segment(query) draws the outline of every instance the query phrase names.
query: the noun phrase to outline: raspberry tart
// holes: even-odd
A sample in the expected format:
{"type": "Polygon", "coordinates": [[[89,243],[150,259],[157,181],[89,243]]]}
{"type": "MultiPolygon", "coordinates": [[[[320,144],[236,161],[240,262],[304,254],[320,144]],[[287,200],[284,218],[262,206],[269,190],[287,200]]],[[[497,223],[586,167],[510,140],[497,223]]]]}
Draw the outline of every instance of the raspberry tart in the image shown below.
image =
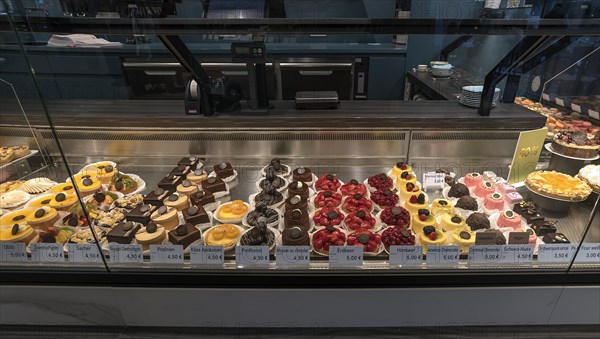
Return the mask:
{"type": "Polygon", "coordinates": [[[346,228],[351,231],[356,230],[360,228],[374,230],[376,223],[376,218],[369,213],[363,210],[359,210],[354,212],[349,213],[344,220],[344,224],[346,228]]]}
{"type": "Polygon", "coordinates": [[[381,238],[386,250],[389,251],[391,246],[414,246],[416,243],[416,239],[414,234],[409,230],[398,227],[392,227],[385,229],[382,233],[381,238]]]}
{"type": "Polygon", "coordinates": [[[358,194],[354,194],[356,195],[346,197],[342,205],[342,209],[346,212],[352,212],[360,210],[363,210],[368,212],[372,212],[373,208],[373,204],[371,200],[365,196],[358,194]]]}
{"type": "Polygon", "coordinates": [[[352,233],[347,236],[347,246],[362,246],[364,253],[377,254],[381,252],[382,248],[382,243],[381,236],[368,230],[364,229],[359,229],[352,233]]]}
{"type": "Polygon", "coordinates": [[[332,191],[336,191],[340,188],[342,184],[337,178],[337,177],[331,174],[326,174],[322,176],[315,182],[315,189],[318,191],[328,190],[332,191]]]}
{"type": "Polygon", "coordinates": [[[419,239],[420,244],[423,246],[423,253],[427,253],[428,246],[443,245],[446,243],[447,239],[444,233],[439,229],[433,226],[428,226],[423,228],[423,232],[420,234],[419,239]]]}
{"type": "Polygon", "coordinates": [[[343,185],[340,187],[340,191],[343,196],[351,196],[356,194],[367,195],[368,190],[364,184],[360,183],[355,179],[352,179],[347,183],[343,185]]]}
{"type": "Polygon", "coordinates": [[[346,237],[345,233],[341,230],[333,226],[329,226],[314,233],[312,237],[312,244],[315,252],[324,255],[328,255],[330,246],[344,246],[346,243],[346,237]]]}
{"type": "Polygon", "coordinates": [[[375,175],[368,178],[367,182],[370,187],[370,191],[373,192],[377,190],[381,190],[392,189],[394,185],[393,179],[389,177],[384,173],[380,173],[380,174],[375,175]]]}
{"type": "Polygon", "coordinates": [[[384,209],[384,210],[380,212],[380,218],[383,223],[389,226],[396,226],[404,229],[408,229],[410,225],[410,215],[408,211],[402,207],[398,206],[388,207],[384,209]]]}
{"type": "Polygon", "coordinates": [[[412,214],[411,221],[411,228],[413,232],[418,233],[422,233],[423,229],[428,226],[436,226],[437,221],[434,215],[427,209],[419,209],[416,214],[412,214]]]}
{"type": "Polygon", "coordinates": [[[317,226],[325,227],[330,226],[337,226],[341,224],[344,218],[344,214],[338,209],[334,207],[325,207],[318,210],[314,213],[313,217],[313,221],[316,227],[317,226]]]}
{"type": "Polygon", "coordinates": [[[389,189],[377,191],[371,194],[370,198],[375,204],[375,208],[378,210],[388,207],[394,206],[398,204],[399,198],[397,194],[393,191],[389,189]]]}
{"type": "Polygon", "coordinates": [[[314,205],[317,209],[324,207],[338,207],[342,201],[342,195],[334,191],[325,190],[327,191],[321,191],[315,196],[314,201],[314,205]]]}

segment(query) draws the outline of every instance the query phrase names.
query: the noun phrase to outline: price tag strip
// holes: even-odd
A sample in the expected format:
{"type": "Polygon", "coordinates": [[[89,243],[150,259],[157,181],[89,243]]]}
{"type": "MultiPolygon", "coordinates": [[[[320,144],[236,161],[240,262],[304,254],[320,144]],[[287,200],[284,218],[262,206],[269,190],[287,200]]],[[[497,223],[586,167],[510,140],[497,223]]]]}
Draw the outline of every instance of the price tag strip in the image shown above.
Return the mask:
{"type": "Polygon", "coordinates": [[[0,262],[27,262],[27,255],[25,249],[25,243],[0,243],[0,262]]]}
{"type": "Polygon", "coordinates": [[[310,246],[276,246],[276,265],[279,267],[299,267],[308,268],[310,264],[310,246]]]}
{"type": "Polygon", "coordinates": [[[235,250],[236,258],[236,265],[241,268],[246,267],[262,267],[264,268],[269,266],[269,246],[237,246],[235,250]]]}
{"type": "Polygon", "coordinates": [[[143,255],[142,246],[138,244],[116,244],[112,243],[109,245],[110,257],[110,262],[113,263],[127,264],[134,263],[143,263],[143,255]]]}
{"type": "Polygon", "coordinates": [[[471,264],[496,264],[500,263],[502,256],[502,245],[474,245],[469,248],[468,263],[471,264]]]}
{"type": "Polygon", "coordinates": [[[331,246],[329,250],[329,263],[330,267],[362,267],[363,263],[363,247],[359,246],[331,246]]]}
{"type": "Polygon", "coordinates": [[[600,264],[600,243],[582,243],[576,258],[575,259],[575,263],[589,263],[600,264]]]}
{"type": "Polygon", "coordinates": [[[569,263],[572,259],[577,249],[577,246],[572,244],[539,244],[538,249],[537,263],[569,263]]]}
{"type": "Polygon", "coordinates": [[[389,260],[389,264],[393,266],[421,266],[423,262],[422,246],[390,246],[389,253],[390,253],[389,260]]]}
{"type": "Polygon", "coordinates": [[[530,244],[523,244],[519,245],[506,245],[502,247],[502,252],[501,263],[527,264],[532,263],[533,257],[534,245],[530,244]]]}
{"type": "Polygon", "coordinates": [[[459,260],[460,254],[460,250],[459,246],[452,245],[450,246],[428,246],[426,256],[426,264],[435,266],[436,265],[448,265],[457,266],[459,260]]]}
{"type": "Polygon", "coordinates": [[[150,262],[153,264],[183,264],[184,260],[183,251],[183,245],[150,245],[150,262]]]}
{"type": "Polygon", "coordinates": [[[222,246],[190,246],[190,258],[191,264],[196,265],[213,265],[222,266],[224,263],[224,251],[222,246]]]}
{"type": "Polygon", "coordinates": [[[31,254],[33,262],[43,262],[48,263],[53,262],[55,263],[60,262],[64,262],[64,245],[55,243],[36,243],[30,244],[31,254]]]}
{"type": "Polygon", "coordinates": [[[100,253],[96,244],[68,244],[68,254],[69,262],[82,263],[98,263],[102,262],[102,258],[100,253]]]}

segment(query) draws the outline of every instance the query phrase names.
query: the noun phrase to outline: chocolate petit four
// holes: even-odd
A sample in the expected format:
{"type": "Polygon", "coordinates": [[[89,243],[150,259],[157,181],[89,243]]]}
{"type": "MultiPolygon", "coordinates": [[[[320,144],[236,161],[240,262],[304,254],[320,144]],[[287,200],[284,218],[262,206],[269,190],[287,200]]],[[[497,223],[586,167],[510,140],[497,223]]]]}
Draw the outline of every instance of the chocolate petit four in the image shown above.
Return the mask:
{"type": "Polygon", "coordinates": [[[545,234],[542,240],[545,244],[566,244],[570,243],[570,242],[563,233],[548,233],[546,234],[545,234]]]}
{"type": "Polygon", "coordinates": [[[187,208],[190,207],[190,203],[189,199],[186,195],[177,193],[173,193],[163,200],[163,204],[166,206],[175,208],[179,211],[182,211],[187,208]]]}
{"type": "Polygon", "coordinates": [[[201,206],[205,206],[209,204],[217,202],[213,194],[209,191],[200,191],[188,197],[190,200],[192,205],[201,206]]]}
{"type": "Polygon", "coordinates": [[[297,195],[302,197],[308,199],[310,195],[309,188],[307,184],[301,181],[292,181],[288,186],[288,196],[293,196],[297,195]]]}
{"type": "Polygon", "coordinates": [[[501,231],[495,230],[487,230],[483,232],[479,232],[475,233],[475,245],[506,245],[506,239],[501,231]]]}
{"type": "Polygon", "coordinates": [[[260,189],[263,189],[269,185],[273,186],[275,189],[279,189],[284,187],[286,185],[286,181],[282,178],[276,175],[275,175],[273,171],[269,171],[268,173],[267,171],[266,177],[259,182],[259,185],[260,189]]]}
{"type": "Polygon", "coordinates": [[[455,183],[450,189],[448,193],[449,198],[450,197],[459,198],[465,196],[469,196],[470,194],[468,187],[466,185],[459,183],[455,183]]]}
{"type": "Polygon", "coordinates": [[[536,225],[540,227],[544,224],[545,218],[538,213],[535,204],[532,202],[521,202],[514,205],[513,211],[518,214],[522,216],[523,220],[524,218],[528,224],[536,225]]]}
{"type": "Polygon", "coordinates": [[[478,208],[478,204],[475,198],[474,198],[470,196],[461,196],[455,205],[456,208],[459,208],[467,210],[476,211],[478,208]]]}
{"type": "Polygon", "coordinates": [[[490,222],[488,218],[485,214],[476,212],[470,215],[466,220],[466,224],[470,227],[472,231],[475,231],[481,229],[489,229],[490,227],[490,222]]]}
{"type": "Polygon", "coordinates": [[[263,191],[257,194],[254,198],[254,203],[257,204],[260,202],[263,202],[269,206],[271,206],[277,204],[283,200],[283,195],[279,192],[273,187],[271,186],[267,186],[263,191]]]}
{"type": "Polygon", "coordinates": [[[227,188],[225,183],[221,178],[215,177],[209,177],[209,178],[201,183],[202,189],[211,193],[214,194],[218,192],[226,192],[227,188]]]}
{"type": "Polygon", "coordinates": [[[284,229],[282,233],[282,244],[285,246],[308,246],[310,242],[309,235],[307,230],[300,227],[296,226],[284,229]]]}
{"type": "Polygon", "coordinates": [[[191,167],[186,165],[180,164],[176,166],[178,167],[173,168],[169,174],[169,175],[180,176],[185,177],[191,171],[191,167]]]}
{"type": "Polygon", "coordinates": [[[287,176],[289,173],[289,167],[286,165],[282,164],[280,159],[278,158],[274,158],[270,161],[269,165],[267,165],[265,169],[265,173],[269,173],[267,172],[271,170],[277,175],[282,175],[287,176]]]}
{"type": "Polygon", "coordinates": [[[207,213],[202,206],[194,205],[182,211],[183,215],[186,222],[192,224],[192,225],[205,224],[210,222],[210,219],[207,213]]]}
{"type": "Polygon", "coordinates": [[[253,226],[257,226],[259,218],[265,218],[267,222],[267,226],[277,222],[279,219],[279,213],[274,209],[270,208],[269,209],[265,203],[261,202],[256,205],[254,210],[249,212],[246,217],[246,221],[248,225],[253,226]]]}
{"type": "Polygon", "coordinates": [[[234,175],[234,172],[231,164],[229,163],[224,163],[226,162],[215,165],[214,166],[214,170],[218,178],[224,179],[230,177],[234,175]]]}
{"type": "Polygon", "coordinates": [[[557,229],[554,225],[559,221],[555,220],[545,220],[541,225],[539,224],[533,224],[529,226],[534,230],[534,231],[536,235],[540,236],[551,233],[556,233],[557,229]]]}
{"type": "Polygon", "coordinates": [[[106,235],[107,241],[110,243],[126,244],[130,244],[134,238],[136,233],[141,229],[141,225],[138,223],[130,221],[121,222],[115,227],[109,231],[106,235]]]}
{"type": "Polygon", "coordinates": [[[274,232],[267,227],[267,222],[265,218],[259,218],[257,226],[251,228],[250,230],[243,234],[240,240],[241,245],[250,246],[270,246],[274,244],[275,240],[275,236],[274,232]]]}
{"type": "Polygon", "coordinates": [[[171,192],[175,192],[176,191],[176,187],[183,181],[183,177],[170,174],[169,175],[160,180],[159,184],[158,182],[158,187],[171,192]]]}
{"type": "Polygon", "coordinates": [[[528,244],[529,242],[529,238],[530,234],[527,232],[509,232],[508,244],[528,244]]]}
{"type": "Polygon", "coordinates": [[[286,211],[290,211],[295,209],[299,209],[302,211],[307,212],[308,210],[308,200],[298,195],[294,195],[287,198],[285,202],[285,209],[286,211]]]}
{"type": "Polygon", "coordinates": [[[158,207],[153,205],[147,204],[143,204],[138,206],[131,211],[125,214],[125,217],[127,221],[137,222],[146,225],[150,222],[150,216],[158,207]]]}
{"type": "Polygon", "coordinates": [[[300,181],[306,183],[312,182],[313,180],[313,175],[311,169],[307,167],[299,167],[293,170],[293,180],[296,181],[300,181]]]}
{"type": "Polygon", "coordinates": [[[298,226],[304,229],[310,229],[309,219],[309,215],[306,211],[302,211],[298,209],[294,210],[288,210],[284,215],[284,228],[290,228],[288,227],[298,226]]]}
{"type": "Polygon", "coordinates": [[[191,245],[194,242],[200,239],[201,237],[200,231],[190,223],[186,223],[185,225],[181,224],[174,229],[168,232],[168,239],[172,244],[177,245],[182,245],[184,249],[191,245]]]}
{"type": "Polygon", "coordinates": [[[197,157],[193,156],[188,156],[190,157],[184,157],[177,162],[177,166],[182,165],[189,166],[192,170],[196,170],[200,164],[200,169],[202,166],[201,159],[197,157]]]}

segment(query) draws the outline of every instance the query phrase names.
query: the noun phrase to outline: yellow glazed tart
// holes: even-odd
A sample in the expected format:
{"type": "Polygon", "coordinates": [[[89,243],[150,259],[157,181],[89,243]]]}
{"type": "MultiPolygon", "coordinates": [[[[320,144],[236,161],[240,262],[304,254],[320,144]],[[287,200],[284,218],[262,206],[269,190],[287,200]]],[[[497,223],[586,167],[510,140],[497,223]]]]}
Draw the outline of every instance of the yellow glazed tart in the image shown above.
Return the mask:
{"type": "Polygon", "coordinates": [[[75,190],[73,185],[71,182],[67,182],[58,185],[51,189],[51,192],[54,193],[62,193],[60,192],[67,193],[75,193],[75,190]]]}
{"type": "Polygon", "coordinates": [[[85,175],[81,177],[77,177],[78,175],[73,176],[75,180],[75,184],[79,190],[80,194],[84,197],[94,193],[97,190],[101,188],[101,182],[97,178],[93,178],[85,175]]]}
{"type": "Polygon", "coordinates": [[[405,201],[404,206],[411,214],[415,214],[417,213],[419,209],[427,209],[428,207],[428,198],[427,194],[423,193],[421,193],[417,195],[411,195],[408,200],[405,201]]]}
{"type": "Polygon", "coordinates": [[[592,190],[585,182],[578,178],[565,174],[554,171],[536,171],[528,175],[525,180],[526,185],[535,192],[549,197],[566,200],[579,201],[586,199],[591,194],[592,190]]]}
{"type": "Polygon", "coordinates": [[[78,203],[78,200],[76,194],[70,193],[72,194],[58,193],[53,196],[50,202],[50,207],[56,209],[60,211],[68,211],[74,204],[78,203]]]}
{"type": "Polygon", "coordinates": [[[412,195],[417,195],[423,192],[421,190],[415,183],[411,182],[406,183],[400,187],[399,195],[401,200],[404,201],[408,200],[412,195]]]}
{"type": "Polygon", "coordinates": [[[28,216],[36,211],[33,209],[23,209],[21,210],[15,211],[4,214],[0,219],[0,228],[12,227],[15,224],[25,223],[28,216]]]}
{"type": "Polygon", "coordinates": [[[218,217],[222,220],[233,220],[242,218],[248,211],[248,208],[244,202],[240,200],[235,200],[225,204],[220,207],[218,211],[218,217]]]}
{"type": "Polygon", "coordinates": [[[205,239],[205,244],[211,246],[215,246],[232,247],[237,243],[241,233],[239,228],[232,224],[222,224],[211,229],[206,232],[205,239]]]}
{"type": "Polygon", "coordinates": [[[454,211],[454,206],[450,200],[441,198],[438,198],[433,201],[431,205],[431,210],[434,215],[439,216],[440,216],[447,213],[453,213],[454,211]]]}
{"type": "Polygon", "coordinates": [[[155,244],[157,245],[162,243],[166,238],[166,232],[165,228],[152,223],[147,226],[142,228],[137,232],[135,236],[136,242],[142,246],[142,250],[145,251],[149,250],[149,246],[155,244]]]}
{"type": "Polygon", "coordinates": [[[466,224],[465,219],[460,216],[456,214],[444,214],[441,218],[440,223],[440,227],[444,230],[448,232],[451,232],[457,230],[461,230],[466,229],[466,224]]]}
{"type": "Polygon", "coordinates": [[[401,172],[407,171],[412,172],[412,167],[406,163],[404,162],[397,162],[392,169],[392,177],[395,178],[401,175],[403,173],[401,172]]]}
{"type": "Polygon", "coordinates": [[[164,205],[170,207],[172,207],[179,211],[182,211],[190,207],[190,202],[188,196],[184,194],[174,193],[170,195],[170,196],[163,200],[164,205]]]}
{"type": "Polygon", "coordinates": [[[151,214],[151,220],[158,225],[164,227],[168,231],[174,229],[179,224],[179,220],[176,208],[166,206],[162,206],[151,214]]]}
{"type": "Polygon", "coordinates": [[[25,224],[14,224],[13,227],[9,227],[0,229],[0,242],[22,243],[29,244],[30,241],[34,239],[37,234],[36,233],[33,228],[25,224]]]}
{"type": "Polygon", "coordinates": [[[444,233],[439,229],[435,228],[433,232],[426,234],[426,229],[420,234],[419,239],[420,243],[423,247],[423,253],[427,253],[427,250],[428,246],[444,245],[447,241],[447,239],[444,233]],[[435,234],[435,240],[431,235],[433,233],[435,234]]]}
{"type": "Polygon", "coordinates": [[[52,201],[53,197],[54,196],[47,194],[49,195],[44,195],[39,197],[32,200],[28,203],[28,207],[32,209],[37,209],[46,206],[50,207],[50,202],[52,201]]]}
{"type": "Polygon", "coordinates": [[[416,175],[411,171],[403,171],[396,179],[396,187],[399,189],[406,185],[407,182],[412,182],[410,183],[416,184],[417,180],[416,175]]]}
{"type": "Polygon", "coordinates": [[[55,209],[45,206],[40,208],[39,208],[29,215],[26,220],[29,225],[35,228],[45,230],[54,225],[59,219],[58,213],[55,209]]]}
{"type": "Polygon", "coordinates": [[[111,181],[114,175],[118,172],[117,168],[109,164],[110,165],[98,165],[96,166],[97,170],[97,178],[101,183],[106,185],[110,184],[111,181]]]}
{"type": "Polygon", "coordinates": [[[469,247],[475,244],[475,237],[476,239],[475,233],[471,231],[466,229],[461,230],[456,228],[451,234],[449,241],[449,243],[456,244],[460,245],[460,252],[469,252],[469,247]]]}
{"type": "Polygon", "coordinates": [[[414,233],[422,233],[424,227],[429,226],[436,226],[436,219],[434,215],[427,209],[421,209],[416,213],[412,214],[411,219],[411,228],[414,233]]]}

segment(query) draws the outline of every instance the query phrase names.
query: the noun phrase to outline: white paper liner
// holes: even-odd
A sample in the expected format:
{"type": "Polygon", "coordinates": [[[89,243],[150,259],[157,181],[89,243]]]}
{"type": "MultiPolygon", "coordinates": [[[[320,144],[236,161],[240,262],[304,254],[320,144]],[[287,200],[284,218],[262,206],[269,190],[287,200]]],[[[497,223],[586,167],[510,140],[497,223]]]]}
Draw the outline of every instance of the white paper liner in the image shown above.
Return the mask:
{"type": "MultiPolygon", "coordinates": [[[[266,207],[274,209],[279,209],[283,207],[285,202],[285,197],[283,197],[280,201],[272,205],[269,205],[266,207]]],[[[250,205],[252,209],[255,209],[255,197],[260,193],[255,193],[251,195],[250,194],[249,199],[250,205]]]]}
{"type": "MultiPolygon", "coordinates": [[[[283,186],[277,189],[277,191],[283,194],[284,191],[286,191],[289,184],[289,181],[283,177],[279,176],[278,176],[280,180],[283,180],[284,184],[283,186]]],[[[260,186],[260,182],[264,181],[262,180],[267,180],[263,177],[256,181],[255,185],[257,192],[261,192],[262,190],[262,188],[260,186]]]]}
{"type": "MultiPolygon", "coordinates": [[[[308,204],[312,209],[313,211],[319,209],[323,207],[317,207],[314,202],[318,194],[318,193],[309,198],[308,204]]],[[[335,207],[341,210],[342,202],[343,204],[344,197],[342,197],[339,204],[336,206],[329,206],[331,207],[335,207]]],[[[338,193],[337,191],[334,193],[338,193]]]]}
{"type": "MultiPolygon", "coordinates": [[[[380,219],[375,216],[376,215],[371,214],[375,219],[375,224],[373,228],[363,228],[375,233],[379,232],[383,227],[381,222],[380,219]]],[[[344,219],[342,222],[342,228],[349,232],[353,232],[357,230],[353,230],[346,225],[345,218],[344,219]]],[[[348,216],[347,214],[346,217],[348,216]]]]}
{"type": "MultiPolygon", "coordinates": [[[[321,229],[327,227],[325,226],[315,224],[314,219],[313,219],[317,210],[316,210],[314,211],[309,212],[309,223],[310,227],[309,230],[316,230],[321,229]]],[[[333,226],[338,228],[343,229],[343,225],[344,221],[343,221],[347,215],[348,214],[344,213],[341,209],[338,209],[341,213],[343,216],[342,222],[338,225],[333,226]]]]}
{"type": "MultiPolygon", "coordinates": [[[[70,239],[74,237],[78,233],[86,231],[91,229],[90,228],[86,226],[84,227],[78,227],[76,228],[77,230],[75,234],[74,234],[64,243],[63,250],[65,254],[68,253],[68,244],[70,243],[70,239]]],[[[107,241],[106,236],[99,238],[100,247],[102,248],[107,241]]],[[[109,233],[107,232],[110,231],[110,229],[97,226],[93,227],[98,228],[105,231],[105,233],[109,233]]],[[[97,237],[98,236],[100,234],[96,233],[97,237]]]]}
{"type": "MultiPolygon", "coordinates": [[[[388,207],[391,207],[389,206],[385,206],[383,207],[377,204],[373,201],[372,200],[373,206],[373,212],[371,213],[376,213],[383,210],[388,207]]],[[[400,206],[401,200],[399,199],[397,204],[393,205],[396,206],[400,206]]]]}
{"type": "MultiPolygon", "coordinates": [[[[317,251],[313,244],[313,237],[316,233],[316,232],[309,234],[310,240],[310,246],[314,253],[321,256],[325,257],[329,257],[329,254],[324,253],[317,251]]],[[[334,226],[343,233],[344,233],[345,237],[344,244],[340,246],[346,246],[346,242],[349,232],[338,226],[334,226]]]]}
{"type": "MultiPolygon", "coordinates": [[[[238,243],[242,233],[243,232],[246,230],[240,226],[236,225],[233,226],[237,227],[240,231],[240,236],[239,234],[238,238],[235,243],[231,246],[226,246],[228,247],[223,246],[224,252],[227,251],[232,250],[237,244],[238,243]]],[[[204,232],[202,237],[204,245],[208,245],[206,242],[206,235],[214,228],[219,226],[220,225],[216,225],[212,227],[204,232]]]]}
{"type": "Polygon", "coordinates": [[[245,214],[238,218],[232,219],[223,219],[218,216],[220,211],[226,204],[223,204],[218,207],[215,211],[213,215],[214,219],[221,223],[226,224],[239,224],[241,223],[244,216],[252,209],[253,209],[248,203],[244,202],[247,208],[247,210],[245,214]]]}
{"type": "MultiPolygon", "coordinates": [[[[288,169],[284,172],[280,173],[275,173],[276,175],[281,176],[285,178],[289,177],[292,172],[291,166],[286,164],[280,164],[283,166],[288,169]]],[[[261,174],[264,178],[266,175],[266,170],[269,165],[265,165],[267,166],[262,167],[260,173],[261,171],[261,174]]]]}
{"type": "MultiPolygon", "coordinates": [[[[234,168],[233,173],[235,173],[231,176],[224,178],[221,179],[226,183],[232,182],[234,180],[238,177],[238,173],[234,168]]],[[[208,174],[208,177],[217,177],[216,173],[217,172],[213,171],[208,174]]]]}
{"type": "MultiPolygon", "coordinates": [[[[194,226],[202,232],[212,227],[213,225],[213,223],[214,217],[212,212],[207,211],[207,214],[209,218],[209,222],[207,223],[202,223],[194,225],[194,226]]],[[[184,221],[185,223],[185,218],[184,218],[182,213],[180,211],[179,213],[181,214],[180,223],[181,225],[184,221]]]]}
{"type": "MultiPolygon", "coordinates": [[[[323,191],[325,190],[318,190],[316,187],[316,181],[319,179],[315,180],[311,187],[314,191],[318,193],[318,192],[323,191]]],[[[338,177],[339,184],[340,182],[340,187],[345,184],[341,179],[340,181],[338,177]]],[[[334,191],[337,192],[339,191],[339,187],[334,191]]]]}
{"type": "Polygon", "coordinates": [[[219,201],[215,201],[215,202],[204,205],[203,208],[208,212],[213,212],[219,207],[220,203],[219,201]]]}
{"type": "MultiPolygon", "coordinates": [[[[281,237],[281,235],[278,229],[274,228],[268,227],[268,230],[274,233],[274,239],[273,244],[270,245],[269,250],[272,251],[275,247],[276,246],[278,237],[281,237]]],[[[237,243],[237,246],[242,246],[241,241],[242,236],[250,231],[253,228],[248,228],[241,233],[237,243]]]]}
{"type": "Polygon", "coordinates": [[[125,174],[129,176],[133,179],[133,180],[137,182],[138,185],[137,188],[132,192],[125,195],[130,196],[136,194],[137,194],[145,190],[146,186],[146,183],[142,178],[135,174],[125,174]]]}
{"type": "MultiPolygon", "coordinates": [[[[275,222],[269,223],[266,225],[269,227],[278,229],[279,227],[280,222],[283,220],[283,214],[281,210],[275,208],[274,210],[277,212],[279,217],[278,218],[275,222]]],[[[247,228],[252,227],[249,223],[248,225],[247,218],[248,214],[246,214],[242,219],[242,226],[246,227],[247,228]]]]}

